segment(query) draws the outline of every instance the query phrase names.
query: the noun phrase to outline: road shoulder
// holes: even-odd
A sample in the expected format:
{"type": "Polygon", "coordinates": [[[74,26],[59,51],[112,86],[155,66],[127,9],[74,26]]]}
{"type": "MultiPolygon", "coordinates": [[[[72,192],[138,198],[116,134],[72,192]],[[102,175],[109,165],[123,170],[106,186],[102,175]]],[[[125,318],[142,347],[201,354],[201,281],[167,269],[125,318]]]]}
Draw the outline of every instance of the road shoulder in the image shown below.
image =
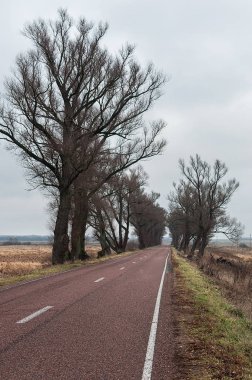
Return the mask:
{"type": "Polygon", "coordinates": [[[239,380],[244,379],[252,379],[252,328],[251,324],[240,311],[223,298],[219,289],[215,284],[194,265],[178,254],[174,250],[173,255],[175,278],[172,298],[175,328],[175,361],[177,364],[178,371],[176,379],[186,379],[190,380],[195,379],[207,380],[216,379],[234,379],[239,380]]]}
{"type": "Polygon", "coordinates": [[[174,326],[173,303],[173,299],[174,273],[173,273],[171,260],[169,260],[167,264],[167,268],[164,283],[160,307],[159,319],[157,333],[152,376],[152,380],[174,380],[177,372],[177,368],[174,355],[175,355],[174,336],[174,326]]]}

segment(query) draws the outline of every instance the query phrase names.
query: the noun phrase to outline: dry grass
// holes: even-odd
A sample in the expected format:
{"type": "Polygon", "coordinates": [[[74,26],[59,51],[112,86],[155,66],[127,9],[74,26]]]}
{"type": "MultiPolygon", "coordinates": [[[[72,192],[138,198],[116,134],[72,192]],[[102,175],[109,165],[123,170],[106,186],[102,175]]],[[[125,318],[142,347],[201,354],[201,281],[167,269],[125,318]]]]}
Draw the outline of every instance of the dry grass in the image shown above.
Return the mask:
{"type": "Polygon", "coordinates": [[[224,247],[214,247],[208,248],[208,251],[212,253],[215,257],[216,256],[220,257],[221,256],[226,258],[234,262],[240,262],[242,261],[248,263],[252,263],[252,251],[251,249],[239,248],[227,246],[222,246],[224,247]]]}
{"type": "Polygon", "coordinates": [[[86,250],[90,258],[89,260],[83,261],[77,261],[73,263],[66,263],[62,265],[53,266],[51,263],[51,259],[52,247],[44,245],[29,245],[25,246],[0,246],[0,286],[6,286],[17,283],[21,281],[28,281],[83,266],[97,264],[111,259],[115,259],[134,254],[134,252],[126,252],[119,255],[114,253],[110,255],[97,259],[97,252],[101,249],[99,245],[87,245],[86,250]]]}
{"type": "Polygon", "coordinates": [[[21,275],[26,273],[30,273],[35,270],[43,268],[43,264],[36,262],[25,262],[19,261],[13,262],[9,261],[11,262],[0,262],[0,276],[11,275],[21,275]]]}
{"type": "Polygon", "coordinates": [[[178,255],[174,250],[173,255],[175,274],[174,294],[173,295],[176,338],[176,353],[175,357],[178,363],[179,379],[198,380],[226,380],[230,379],[243,380],[247,380],[252,379],[252,325],[244,316],[241,311],[226,301],[221,294],[220,290],[215,283],[202,273],[196,266],[178,255]]]}
{"type": "MultiPolygon", "coordinates": [[[[51,267],[51,261],[52,247],[48,245],[18,245],[16,246],[0,246],[0,279],[5,278],[9,276],[30,274],[35,271],[43,268],[47,268],[51,267]]],[[[87,246],[87,251],[92,260],[97,257],[97,252],[100,248],[100,246],[87,246]]]]}
{"type": "Polygon", "coordinates": [[[0,263],[3,262],[9,263],[12,262],[20,262],[24,263],[27,262],[31,262],[43,264],[49,264],[51,259],[51,254],[52,250],[51,246],[47,245],[16,245],[18,246],[12,245],[14,246],[0,246],[0,263]]]}
{"type": "Polygon", "coordinates": [[[246,316],[252,320],[252,252],[249,250],[238,249],[233,247],[223,247],[219,248],[208,248],[200,264],[201,267],[205,273],[215,278],[221,287],[224,294],[238,307],[244,312],[246,316]]]}
{"type": "Polygon", "coordinates": [[[51,265],[51,246],[35,245],[21,246],[0,246],[0,278],[16,275],[22,275],[31,273],[35,270],[41,269],[47,267],[51,265]]]}

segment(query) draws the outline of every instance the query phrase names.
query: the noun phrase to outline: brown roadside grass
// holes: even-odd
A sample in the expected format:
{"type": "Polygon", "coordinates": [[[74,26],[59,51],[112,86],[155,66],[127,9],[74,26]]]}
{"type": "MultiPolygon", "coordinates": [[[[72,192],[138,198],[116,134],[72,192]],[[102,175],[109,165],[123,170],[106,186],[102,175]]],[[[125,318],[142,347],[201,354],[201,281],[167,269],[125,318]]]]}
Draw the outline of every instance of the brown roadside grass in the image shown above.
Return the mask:
{"type": "Polygon", "coordinates": [[[252,263],[252,249],[246,248],[242,248],[231,246],[221,246],[219,247],[209,247],[208,246],[207,251],[211,252],[214,256],[221,256],[229,259],[230,260],[235,262],[240,261],[250,263],[252,263]]]}
{"type": "Polygon", "coordinates": [[[252,250],[242,249],[231,247],[217,247],[215,248],[208,248],[200,264],[201,267],[205,273],[213,277],[221,287],[223,294],[228,297],[231,301],[245,313],[248,318],[252,319],[252,250]]]}
{"type": "MultiPolygon", "coordinates": [[[[52,266],[51,261],[52,247],[48,245],[19,245],[15,246],[14,245],[10,246],[0,246],[0,279],[5,278],[11,276],[16,276],[28,274],[40,269],[44,268],[48,268],[52,266]]],[[[97,245],[93,246],[87,246],[87,251],[89,255],[92,259],[97,257],[97,251],[101,248],[97,245]]]]}
{"type": "Polygon", "coordinates": [[[0,246],[0,278],[16,275],[21,275],[30,273],[36,270],[50,266],[51,246],[35,245],[24,245],[16,246],[12,246],[0,246]]]}
{"type": "Polygon", "coordinates": [[[188,261],[173,250],[174,276],[173,304],[175,331],[175,360],[177,364],[178,372],[176,379],[181,380],[226,380],[230,379],[239,380],[247,380],[252,379],[252,325],[244,316],[240,310],[236,308],[223,297],[218,286],[199,270],[196,265],[188,261]]]}
{"type": "Polygon", "coordinates": [[[129,251],[119,254],[113,253],[108,256],[97,258],[97,254],[101,247],[95,244],[93,245],[87,245],[86,250],[90,259],[83,261],[78,260],[73,263],[71,262],[67,262],[61,265],[51,265],[51,259],[52,247],[44,245],[40,245],[0,246],[0,287],[8,286],[25,281],[29,281],[48,276],[87,265],[94,265],[112,259],[116,259],[125,256],[132,255],[138,251],[129,251]]]}

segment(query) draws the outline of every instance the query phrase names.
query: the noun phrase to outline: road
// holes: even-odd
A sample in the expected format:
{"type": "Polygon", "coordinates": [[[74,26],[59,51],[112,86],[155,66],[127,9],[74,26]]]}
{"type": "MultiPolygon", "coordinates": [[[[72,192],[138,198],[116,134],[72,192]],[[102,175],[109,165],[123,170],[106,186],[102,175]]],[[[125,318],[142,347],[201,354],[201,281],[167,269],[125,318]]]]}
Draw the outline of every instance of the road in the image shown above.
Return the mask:
{"type": "Polygon", "coordinates": [[[84,267],[0,291],[0,378],[4,380],[25,379],[46,379],[131,380],[167,380],[172,379],[173,368],[172,357],[172,338],[170,326],[171,317],[170,309],[170,256],[168,247],[158,247],[145,250],[132,255],[111,260],[98,265],[84,267]]]}

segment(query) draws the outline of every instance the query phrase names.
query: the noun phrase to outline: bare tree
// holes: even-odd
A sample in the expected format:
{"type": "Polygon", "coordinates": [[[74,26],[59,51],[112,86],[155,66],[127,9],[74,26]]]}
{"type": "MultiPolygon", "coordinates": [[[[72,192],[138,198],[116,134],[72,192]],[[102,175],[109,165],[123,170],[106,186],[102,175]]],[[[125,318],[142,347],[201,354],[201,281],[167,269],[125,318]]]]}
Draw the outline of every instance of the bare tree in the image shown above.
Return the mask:
{"type": "Polygon", "coordinates": [[[214,233],[220,233],[224,234],[227,238],[238,246],[244,231],[244,227],[236,218],[232,218],[227,215],[224,212],[223,215],[218,218],[216,222],[215,228],[213,232],[214,233]]]}
{"type": "Polygon", "coordinates": [[[57,188],[59,196],[59,204],[54,233],[53,264],[62,263],[69,254],[68,222],[71,203],[71,189],[81,173],[88,171],[91,165],[99,162],[99,153],[109,138],[111,142],[111,153],[116,155],[120,151],[125,157],[126,162],[133,164],[138,159],[149,157],[160,152],[164,145],[163,141],[156,143],[156,138],[164,125],[164,122],[157,122],[147,128],[143,124],[142,116],[160,95],[160,89],[165,80],[163,75],[155,71],[152,65],[143,70],[133,57],[133,47],[129,45],[121,49],[117,56],[111,56],[105,48],[101,47],[101,41],[107,30],[107,25],[100,24],[96,28],[82,17],[76,25],[65,10],[60,10],[58,20],[47,22],[41,19],[26,26],[24,33],[32,42],[33,49],[17,57],[15,74],[6,83],[7,100],[0,110],[0,128],[1,138],[8,142],[20,154],[25,165],[32,174],[35,183],[44,188],[57,188]]]}
{"type": "Polygon", "coordinates": [[[138,194],[134,194],[134,198],[131,203],[131,209],[132,207],[131,216],[131,222],[134,227],[137,236],[139,241],[139,248],[142,249],[151,246],[160,245],[165,232],[166,220],[166,211],[156,202],[160,195],[153,192],[149,195],[142,190],[138,194]]]}
{"type": "Polygon", "coordinates": [[[167,224],[172,236],[172,244],[177,248],[186,252],[189,250],[189,245],[191,241],[195,236],[197,232],[197,202],[195,202],[195,192],[193,188],[190,183],[187,183],[182,179],[178,185],[174,184],[174,191],[170,193],[168,197],[169,203],[169,213],[167,219],[167,224]]]}
{"type": "MultiPolygon", "coordinates": [[[[179,163],[183,178],[177,188],[177,194],[171,200],[176,203],[176,211],[184,209],[180,216],[189,229],[189,237],[194,239],[192,245],[191,256],[197,247],[199,250],[199,257],[203,256],[205,248],[213,234],[217,232],[222,232],[231,237],[232,233],[241,229],[241,225],[234,220],[226,217],[226,207],[239,184],[234,178],[225,182],[223,180],[228,170],[224,163],[216,160],[212,168],[207,162],[201,159],[199,155],[190,158],[190,163],[187,167],[184,161],[180,159],[179,163]],[[181,208],[183,196],[187,201],[189,208],[185,209],[181,208]]],[[[170,214],[170,220],[171,232],[175,234],[177,244],[179,234],[186,234],[185,228],[178,233],[178,228],[176,231],[175,215],[170,214]]],[[[170,207],[175,207],[171,202],[170,207]]],[[[186,246],[188,249],[188,239],[186,246]]]]}
{"type": "Polygon", "coordinates": [[[142,137],[136,137],[130,140],[126,139],[120,140],[115,140],[113,146],[108,147],[105,145],[98,155],[98,160],[94,161],[89,169],[88,176],[86,172],[80,175],[74,183],[74,187],[78,189],[77,197],[75,197],[74,208],[78,212],[73,215],[72,236],[72,257],[77,258],[85,258],[85,251],[83,239],[84,233],[86,226],[86,219],[82,216],[87,215],[88,201],[104,184],[109,182],[114,176],[118,176],[128,168],[144,159],[149,158],[158,154],[161,153],[165,145],[165,141],[161,140],[156,142],[156,138],[165,125],[162,121],[157,123],[153,123],[151,132],[148,136],[147,130],[145,128],[142,137]],[[81,198],[81,193],[86,191],[86,202],[83,202],[83,198],[81,198]]]}
{"type": "Polygon", "coordinates": [[[89,211],[89,216],[88,221],[89,225],[93,228],[94,232],[94,236],[97,238],[100,243],[101,247],[101,249],[98,253],[98,257],[102,257],[111,254],[111,248],[110,243],[107,238],[107,231],[109,227],[108,222],[104,215],[103,210],[105,207],[104,202],[104,198],[100,197],[96,194],[92,197],[90,208],[89,211]]]}
{"type": "MultiPolygon", "coordinates": [[[[91,225],[97,230],[97,235],[101,241],[101,245],[104,245],[103,240],[105,239],[108,246],[113,249],[117,254],[125,251],[127,244],[130,230],[131,210],[132,199],[134,198],[134,194],[138,193],[141,187],[146,183],[147,175],[140,166],[137,169],[128,171],[130,173],[125,173],[121,172],[110,179],[92,199],[91,216],[91,225]]],[[[106,244],[104,249],[102,249],[100,255],[104,255],[108,251],[106,244]]]]}

